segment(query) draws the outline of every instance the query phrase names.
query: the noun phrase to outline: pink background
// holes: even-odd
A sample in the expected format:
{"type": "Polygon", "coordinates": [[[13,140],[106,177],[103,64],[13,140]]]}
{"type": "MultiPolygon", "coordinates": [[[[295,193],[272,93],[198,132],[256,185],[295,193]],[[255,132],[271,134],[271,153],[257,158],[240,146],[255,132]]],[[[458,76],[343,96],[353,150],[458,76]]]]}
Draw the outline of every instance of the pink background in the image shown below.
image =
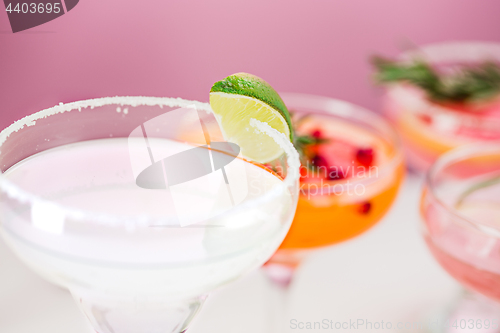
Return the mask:
{"type": "Polygon", "coordinates": [[[137,1],[123,0],[80,0],[79,4],[69,13],[51,22],[24,32],[12,34],[3,5],[0,12],[0,129],[21,117],[58,103],[103,96],[128,95],[172,96],[206,101],[212,83],[234,72],[245,71],[263,77],[279,91],[292,91],[318,94],[344,99],[375,110],[379,108],[379,90],[370,86],[367,58],[372,53],[396,55],[400,47],[409,41],[419,44],[452,40],[473,40],[500,41],[500,0],[255,0],[214,0],[210,1],[162,0],[137,1]]]}

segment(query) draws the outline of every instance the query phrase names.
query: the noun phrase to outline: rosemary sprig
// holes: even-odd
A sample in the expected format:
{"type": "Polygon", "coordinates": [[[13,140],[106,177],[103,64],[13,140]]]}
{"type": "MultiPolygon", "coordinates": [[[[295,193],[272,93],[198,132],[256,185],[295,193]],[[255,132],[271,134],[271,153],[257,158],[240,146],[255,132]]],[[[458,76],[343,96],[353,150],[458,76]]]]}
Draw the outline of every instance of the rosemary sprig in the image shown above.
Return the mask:
{"type": "MultiPolygon", "coordinates": [[[[310,169],[313,171],[314,166],[312,161],[314,157],[311,153],[312,148],[325,143],[329,142],[329,139],[319,136],[315,136],[314,133],[307,135],[298,135],[294,132],[294,145],[299,154],[299,157],[302,165],[310,169]]],[[[299,127],[301,123],[308,119],[312,115],[310,114],[303,115],[295,117],[295,110],[289,110],[291,117],[293,120],[293,128],[295,129],[299,127]]]]}
{"type": "Polygon", "coordinates": [[[312,135],[304,135],[302,136],[297,136],[294,141],[294,144],[296,148],[299,152],[304,151],[308,147],[312,145],[317,145],[325,143],[329,141],[328,139],[315,137],[312,135]]]}
{"type": "Polygon", "coordinates": [[[301,160],[302,165],[310,168],[313,167],[313,163],[309,163],[313,157],[314,156],[310,156],[309,149],[312,147],[322,144],[326,143],[330,140],[325,138],[316,137],[312,135],[303,135],[301,136],[295,136],[294,145],[298,152],[301,160]]]}
{"type": "Polygon", "coordinates": [[[464,104],[473,104],[488,101],[500,95],[500,65],[492,62],[485,62],[475,65],[464,65],[456,69],[453,73],[445,74],[439,72],[424,60],[420,59],[415,59],[409,63],[400,62],[378,56],[372,57],[372,63],[376,69],[375,80],[379,83],[405,82],[421,88],[427,95],[430,100],[439,103],[464,104]]]}

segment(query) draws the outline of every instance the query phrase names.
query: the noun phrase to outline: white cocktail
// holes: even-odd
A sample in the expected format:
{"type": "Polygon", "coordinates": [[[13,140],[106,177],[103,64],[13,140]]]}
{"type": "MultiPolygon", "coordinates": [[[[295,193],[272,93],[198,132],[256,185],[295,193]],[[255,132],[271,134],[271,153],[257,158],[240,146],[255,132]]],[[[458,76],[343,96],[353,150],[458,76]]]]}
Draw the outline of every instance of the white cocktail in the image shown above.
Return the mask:
{"type": "Polygon", "coordinates": [[[209,292],[263,264],[279,246],[290,226],[297,203],[298,157],[289,140],[263,123],[256,122],[255,129],[270,135],[286,152],[279,160],[286,170],[284,179],[262,165],[247,161],[238,154],[218,149],[223,139],[208,104],[166,98],[116,97],[77,102],[42,111],[15,123],[0,134],[0,214],[3,236],[11,248],[33,269],[52,282],[68,288],[98,333],[153,332],[183,332],[209,292]],[[181,175],[192,173],[192,177],[180,180],[174,177],[173,157],[189,154],[186,164],[181,166],[181,175]],[[150,167],[160,173],[162,177],[143,180],[144,170],[150,167]],[[204,167],[202,156],[210,156],[204,167]],[[188,153],[194,149],[198,155],[188,153]]]}

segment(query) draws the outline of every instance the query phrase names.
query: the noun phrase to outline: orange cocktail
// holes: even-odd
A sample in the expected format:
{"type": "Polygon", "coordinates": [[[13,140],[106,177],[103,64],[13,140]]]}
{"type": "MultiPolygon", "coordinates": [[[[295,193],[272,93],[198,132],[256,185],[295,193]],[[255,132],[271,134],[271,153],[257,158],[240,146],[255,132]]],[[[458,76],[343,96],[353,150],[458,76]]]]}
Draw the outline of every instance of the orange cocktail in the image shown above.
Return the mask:
{"type": "Polygon", "coordinates": [[[301,188],[297,211],[290,230],[280,248],[268,265],[271,278],[277,271],[276,280],[287,280],[291,277],[282,276],[284,266],[290,268],[298,265],[303,250],[330,245],[352,238],[366,231],[381,219],[389,209],[396,196],[404,174],[404,169],[400,145],[396,134],[383,118],[374,113],[348,103],[324,97],[296,94],[280,94],[293,116],[296,136],[300,142],[295,144],[302,156],[301,179],[301,188]],[[304,138],[305,144],[301,144],[300,138],[304,138]],[[278,270],[273,265],[281,266],[278,270]]]}

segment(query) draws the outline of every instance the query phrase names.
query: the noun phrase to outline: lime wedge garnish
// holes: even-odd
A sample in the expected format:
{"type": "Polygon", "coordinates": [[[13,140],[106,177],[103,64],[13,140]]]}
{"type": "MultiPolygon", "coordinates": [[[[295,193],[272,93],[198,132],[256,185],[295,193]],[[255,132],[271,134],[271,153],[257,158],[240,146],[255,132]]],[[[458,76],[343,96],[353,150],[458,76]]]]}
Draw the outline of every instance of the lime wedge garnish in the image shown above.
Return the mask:
{"type": "Polygon", "coordinates": [[[269,136],[255,129],[250,123],[251,118],[266,123],[277,131],[286,135],[293,143],[293,134],[290,115],[284,103],[278,93],[266,82],[260,78],[246,73],[237,73],[215,83],[212,87],[210,93],[210,104],[216,116],[224,136],[227,141],[239,144],[242,154],[247,158],[262,163],[269,162],[283,155],[283,149],[269,136]]]}
{"type": "Polygon", "coordinates": [[[460,196],[457,201],[455,205],[458,209],[470,195],[480,190],[500,183],[500,176],[496,176],[481,182],[472,186],[463,193],[460,196]]]}

